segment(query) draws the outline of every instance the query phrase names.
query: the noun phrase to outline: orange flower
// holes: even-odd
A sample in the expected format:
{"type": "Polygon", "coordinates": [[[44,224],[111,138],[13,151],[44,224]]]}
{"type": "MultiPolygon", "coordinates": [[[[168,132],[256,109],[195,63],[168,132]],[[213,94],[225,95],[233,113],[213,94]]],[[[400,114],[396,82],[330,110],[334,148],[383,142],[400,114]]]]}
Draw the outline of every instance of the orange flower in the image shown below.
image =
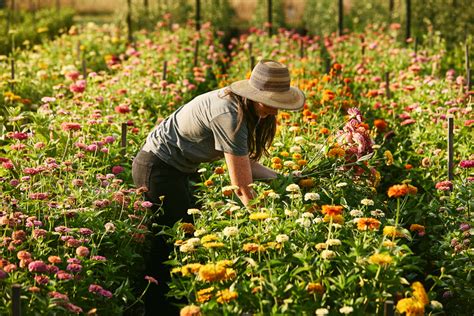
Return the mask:
{"type": "Polygon", "coordinates": [[[272,163],[277,164],[281,164],[281,158],[277,157],[273,157],[271,160],[272,163]]]}
{"type": "Polygon", "coordinates": [[[322,100],[323,104],[324,102],[333,100],[335,97],[335,93],[333,91],[329,90],[325,90],[323,91],[322,100]]]}
{"type": "Polygon", "coordinates": [[[404,166],[406,170],[409,170],[413,168],[414,167],[410,164],[407,164],[404,166]]]}
{"type": "Polygon", "coordinates": [[[180,228],[184,233],[189,234],[193,234],[195,230],[194,225],[191,223],[181,223],[180,228]]]}
{"type": "Polygon", "coordinates": [[[325,128],[321,128],[320,131],[321,134],[328,135],[330,131],[328,130],[330,129],[325,128]]]}
{"type": "Polygon", "coordinates": [[[204,183],[204,185],[208,187],[213,186],[214,182],[213,181],[209,179],[210,180],[206,180],[204,183]]]}
{"type": "Polygon", "coordinates": [[[377,119],[375,120],[374,121],[374,126],[375,126],[377,130],[382,131],[384,131],[386,129],[388,125],[386,121],[382,119],[377,119]]]}
{"type": "Polygon", "coordinates": [[[214,171],[215,174],[220,174],[218,175],[223,174],[225,173],[225,171],[223,167],[216,167],[214,171]]]}
{"type": "Polygon", "coordinates": [[[345,150],[339,147],[335,147],[335,148],[330,149],[327,154],[327,157],[332,158],[337,157],[341,158],[345,156],[345,150]]]}
{"type": "Polygon", "coordinates": [[[322,295],[325,291],[325,290],[324,286],[320,283],[308,283],[306,290],[309,294],[313,294],[317,293],[322,295]]]}
{"type": "Polygon", "coordinates": [[[332,216],[341,215],[343,210],[343,206],[337,205],[323,205],[322,208],[321,212],[326,215],[332,216]]]}
{"type": "Polygon", "coordinates": [[[330,222],[332,220],[333,223],[341,224],[342,225],[344,223],[344,219],[342,215],[335,215],[333,216],[329,215],[325,215],[325,217],[323,219],[324,222],[330,222]]]}
{"type": "Polygon", "coordinates": [[[364,231],[367,230],[378,230],[380,226],[381,222],[373,218],[360,218],[357,223],[357,228],[364,231]]]}
{"type": "Polygon", "coordinates": [[[397,198],[402,197],[408,194],[416,194],[417,192],[417,188],[411,185],[405,184],[400,184],[398,185],[394,185],[389,188],[388,192],[388,196],[397,198]]]}
{"type": "Polygon", "coordinates": [[[410,227],[410,231],[414,231],[418,233],[419,236],[423,236],[425,233],[425,227],[422,225],[416,224],[412,224],[410,227]]]}
{"type": "Polygon", "coordinates": [[[306,188],[310,188],[314,186],[314,180],[310,178],[306,179],[301,179],[298,184],[299,184],[300,187],[306,188]]]}

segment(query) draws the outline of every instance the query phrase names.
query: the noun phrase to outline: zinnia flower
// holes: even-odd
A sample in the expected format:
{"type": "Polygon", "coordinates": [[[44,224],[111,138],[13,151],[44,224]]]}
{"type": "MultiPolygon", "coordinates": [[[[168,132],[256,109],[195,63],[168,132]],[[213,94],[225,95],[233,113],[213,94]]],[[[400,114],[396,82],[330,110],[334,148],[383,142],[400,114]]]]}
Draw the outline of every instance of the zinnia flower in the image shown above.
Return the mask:
{"type": "Polygon", "coordinates": [[[250,213],[249,219],[254,220],[264,220],[270,217],[270,214],[269,214],[265,212],[256,212],[251,214],[250,213]]]}
{"type": "Polygon", "coordinates": [[[418,189],[415,187],[411,185],[407,184],[400,184],[398,185],[394,185],[389,188],[388,192],[388,196],[397,198],[402,197],[408,194],[416,194],[418,189]]]}
{"type": "Polygon", "coordinates": [[[234,291],[232,291],[228,289],[223,289],[225,290],[219,291],[217,293],[217,302],[221,304],[227,303],[238,298],[238,293],[234,291]]]}
{"type": "Polygon", "coordinates": [[[390,255],[386,254],[376,253],[369,257],[369,262],[377,265],[386,266],[390,265],[393,261],[393,259],[390,255]]]}
{"type": "Polygon", "coordinates": [[[448,180],[444,181],[441,181],[437,183],[436,183],[435,187],[437,190],[444,191],[448,191],[452,190],[453,186],[452,182],[448,180]]]}
{"type": "Polygon", "coordinates": [[[325,290],[324,286],[320,283],[314,283],[310,282],[306,287],[306,291],[310,294],[316,294],[314,293],[322,294],[326,291],[325,290]]]}
{"type": "Polygon", "coordinates": [[[343,206],[337,205],[323,205],[322,208],[321,212],[326,215],[333,217],[337,215],[341,215],[343,210],[343,206]]]}
{"type": "Polygon", "coordinates": [[[226,275],[226,268],[223,266],[218,264],[210,263],[200,267],[199,272],[199,279],[207,282],[211,282],[220,281],[224,279],[226,275]]]}
{"type": "Polygon", "coordinates": [[[184,307],[180,310],[180,316],[201,316],[201,310],[199,306],[193,305],[189,305],[184,307]]]}
{"type": "Polygon", "coordinates": [[[460,162],[459,165],[462,168],[473,168],[474,166],[474,160],[464,160],[460,162]]]}
{"type": "Polygon", "coordinates": [[[358,229],[363,231],[370,230],[378,230],[381,223],[381,222],[373,218],[359,218],[357,222],[357,227],[358,229]]]}

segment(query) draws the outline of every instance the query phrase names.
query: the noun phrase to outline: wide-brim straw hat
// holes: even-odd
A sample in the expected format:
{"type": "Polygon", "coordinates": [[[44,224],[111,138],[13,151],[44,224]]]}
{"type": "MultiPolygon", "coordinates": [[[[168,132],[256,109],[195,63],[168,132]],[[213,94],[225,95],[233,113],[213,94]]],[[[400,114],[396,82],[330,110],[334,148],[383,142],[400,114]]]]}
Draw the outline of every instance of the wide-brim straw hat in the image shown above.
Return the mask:
{"type": "Polygon", "coordinates": [[[305,95],[300,89],[290,86],[290,75],[287,67],[280,63],[272,60],[264,59],[259,61],[252,71],[250,79],[238,81],[233,83],[229,86],[230,90],[236,94],[254,101],[262,103],[267,106],[279,109],[294,111],[301,109],[304,105],[305,99],[305,95]]]}

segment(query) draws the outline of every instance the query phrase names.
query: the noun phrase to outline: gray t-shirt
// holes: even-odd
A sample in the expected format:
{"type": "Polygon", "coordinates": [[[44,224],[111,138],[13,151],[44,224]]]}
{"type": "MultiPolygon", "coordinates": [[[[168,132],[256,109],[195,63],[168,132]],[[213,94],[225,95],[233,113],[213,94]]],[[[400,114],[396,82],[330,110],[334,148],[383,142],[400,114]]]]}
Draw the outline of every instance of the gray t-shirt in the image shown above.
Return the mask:
{"type": "Polygon", "coordinates": [[[178,109],[151,131],[146,140],[143,150],[153,153],[166,163],[183,172],[195,172],[200,163],[213,161],[222,158],[225,152],[240,156],[248,155],[248,147],[247,143],[248,129],[244,120],[238,130],[236,130],[238,123],[237,117],[238,111],[237,105],[231,102],[224,94],[225,87],[200,95],[178,109]]]}

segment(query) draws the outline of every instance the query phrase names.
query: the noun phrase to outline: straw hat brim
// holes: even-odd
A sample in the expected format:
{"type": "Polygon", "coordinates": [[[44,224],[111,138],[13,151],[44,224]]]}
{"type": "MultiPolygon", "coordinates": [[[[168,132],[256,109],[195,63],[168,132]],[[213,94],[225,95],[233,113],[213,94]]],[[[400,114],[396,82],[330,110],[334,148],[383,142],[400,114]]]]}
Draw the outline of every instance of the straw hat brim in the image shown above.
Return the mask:
{"type": "Polygon", "coordinates": [[[279,109],[293,111],[299,110],[304,106],[305,100],[305,95],[301,90],[295,87],[290,87],[289,91],[281,92],[277,92],[260,90],[250,85],[249,80],[242,80],[233,83],[229,86],[230,90],[236,94],[249,99],[253,101],[260,102],[268,106],[279,109]]]}

